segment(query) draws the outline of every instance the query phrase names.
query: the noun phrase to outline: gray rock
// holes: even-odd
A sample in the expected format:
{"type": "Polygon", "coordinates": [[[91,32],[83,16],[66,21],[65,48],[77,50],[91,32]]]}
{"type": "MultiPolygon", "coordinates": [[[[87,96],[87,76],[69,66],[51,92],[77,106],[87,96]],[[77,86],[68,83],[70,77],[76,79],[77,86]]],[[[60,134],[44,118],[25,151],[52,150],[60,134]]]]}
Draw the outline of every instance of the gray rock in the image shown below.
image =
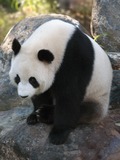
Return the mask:
{"type": "Polygon", "coordinates": [[[12,129],[8,131],[3,134],[0,133],[0,159],[3,160],[84,160],[82,159],[91,160],[99,160],[97,159],[106,160],[118,160],[120,153],[120,136],[119,132],[120,128],[114,123],[119,124],[118,120],[120,120],[120,110],[115,110],[110,112],[108,117],[105,118],[101,123],[94,125],[81,125],[77,127],[74,131],[72,131],[66,143],[62,145],[57,146],[49,143],[48,135],[52,126],[48,126],[44,124],[39,124],[32,126],[28,126],[25,121],[26,114],[31,110],[23,108],[17,108],[10,111],[4,111],[0,120],[3,118],[9,119],[7,118],[12,116],[11,121],[8,121],[7,125],[4,125],[4,129],[12,125],[12,129]],[[23,109],[26,111],[23,115],[23,109]],[[20,114],[22,115],[20,119],[20,114]]]}
{"type": "MultiPolygon", "coordinates": [[[[3,70],[0,74],[0,111],[2,111],[10,109],[14,107],[19,106],[27,105],[31,102],[28,102],[18,97],[17,92],[15,86],[14,88],[10,82],[8,73],[9,69],[8,63],[7,63],[5,64],[4,64],[6,69],[3,68],[4,72],[3,70]]],[[[3,66],[4,65],[0,65],[1,70],[3,66]]]]}
{"type": "Polygon", "coordinates": [[[115,70],[114,72],[112,86],[111,92],[110,103],[112,106],[112,108],[116,108],[116,107],[120,108],[120,70],[115,70]]]}
{"type": "MultiPolygon", "coordinates": [[[[13,108],[8,111],[1,111],[0,114],[0,160],[81,160],[85,159],[90,160],[95,160],[99,159],[104,160],[118,160],[120,156],[120,130],[119,126],[120,116],[120,109],[116,109],[110,112],[109,116],[104,119],[100,124],[92,125],[87,126],[83,125],[78,126],[70,135],[66,143],[63,145],[56,146],[49,143],[48,136],[52,126],[49,126],[41,123],[34,126],[28,126],[26,123],[26,118],[32,111],[32,106],[31,102],[21,100],[17,95],[16,90],[10,83],[8,73],[10,65],[10,60],[12,52],[11,49],[11,42],[14,37],[18,38],[21,43],[30,36],[33,31],[40,25],[50,18],[51,20],[51,15],[47,15],[47,16],[28,18],[22,21],[15,25],[6,37],[1,47],[0,52],[0,109],[3,110],[10,108],[13,108]],[[118,126],[114,125],[117,121],[118,126]]],[[[120,71],[114,71],[114,78],[113,82],[111,103],[116,105],[116,101],[120,102],[120,90],[117,89],[120,88],[120,71]],[[117,98],[115,97],[117,92],[117,98]]],[[[79,26],[79,24],[72,20],[72,22],[79,26]]]]}
{"type": "Polygon", "coordinates": [[[97,35],[99,37],[97,39],[98,43],[102,45],[106,51],[115,52],[120,51],[120,1],[118,0],[94,0],[94,3],[92,13],[92,30],[93,34],[96,38],[97,35]]]}
{"type": "MultiPolygon", "coordinates": [[[[10,109],[12,110],[5,111],[1,111],[0,114],[0,136],[7,134],[10,130],[12,130],[17,124],[21,125],[20,124],[25,122],[23,121],[27,119],[26,118],[32,111],[32,107],[31,105],[27,106],[29,105],[24,106],[26,105],[19,106],[21,105],[17,105],[18,107],[10,109]]],[[[12,104],[13,104],[13,102],[9,102],[12,104]]]]}
{"type": "Polygon", "coordinates": [[[120,52],[109,52],[108,54],[110,58],[113,68],[117,70],[119,69],[120,71],[120,52]]]}

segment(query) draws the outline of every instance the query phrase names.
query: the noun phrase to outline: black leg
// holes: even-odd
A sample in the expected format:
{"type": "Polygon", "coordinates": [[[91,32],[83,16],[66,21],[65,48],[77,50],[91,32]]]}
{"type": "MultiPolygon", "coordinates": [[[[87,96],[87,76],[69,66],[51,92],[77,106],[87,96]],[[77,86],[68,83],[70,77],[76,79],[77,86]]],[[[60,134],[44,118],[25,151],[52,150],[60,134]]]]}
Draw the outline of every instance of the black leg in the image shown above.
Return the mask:
{"type": "Polygon", "coordinates": [[[39,121],[43,123],[49,124],[53,124],[54,120],[54,110],[55,106],[53,105],[44,105],[43,108],[39,109],[37,113],[39,116],[39,121]]]}
{"type": "Polygon", "coordinates": [[[49,124],[53,123],[53,109],[54,111],[53,103],[53,99],[50,91],[49,90],[44,93],[40,95],[34,96],[32,99],[32,100],[34,107],[34,111],[29,115],[27,119],[27,123],[30,125],[33,125],[37,123],[42,122],[49,124]]]}
{"type": "Polygon", "coordinates": [[[65,143],[66,139],[68,138],[69,134],[71,131],[71,129],[69,128],[64,127],[66,128],[61,127],[63,128],[61,128],[57,127],[59,128],[54,127],[53,128],[50,133],[49,136],[50,142],[54,144],[59,145],[65,143]]]}
{"type": "Polygon", "coordinates": [[[67,139],[71,130],[75,128],[77,125],[79,120],[80,112],[80,106],[78,102],[79,102],[75,97],[75,96],[68,94],[69,95],[64,95],[64,97],[59,96],[59,97],[56,102],[56,104],[54,116],[54,125],[52,131],[51,131],[49,136],[50,142],[57,145],[59,144],[63,144],[67,139]]]}
{"type": "Polygon", "coordinates": [[[34,112],[32,112],[27,118],[27,124],[29,125],[33,125],[39,122],[39,118],[38,118],[36,113],[34,112]]]}
{"type": "Polygon", "coordinates": [[[47,105],[45,104],[49,105],[53,105],[53,97],[50,90],[47,91],[42,94],[38,95],[37,95],[32,98],[32,100],[34,107],[34,111],[35,111],[40,108],[44,105],[47,105]]]}

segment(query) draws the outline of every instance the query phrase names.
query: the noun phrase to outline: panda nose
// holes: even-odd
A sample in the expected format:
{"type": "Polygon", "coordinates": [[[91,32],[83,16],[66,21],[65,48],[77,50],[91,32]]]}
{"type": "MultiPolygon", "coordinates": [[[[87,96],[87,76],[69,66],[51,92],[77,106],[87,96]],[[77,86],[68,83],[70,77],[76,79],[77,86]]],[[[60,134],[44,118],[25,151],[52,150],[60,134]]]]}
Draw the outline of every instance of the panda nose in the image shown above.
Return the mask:
{"type": "Polygon", "coordinates": [[[29,96],[21,96],[21,98],[27,98],[29,96]]]}

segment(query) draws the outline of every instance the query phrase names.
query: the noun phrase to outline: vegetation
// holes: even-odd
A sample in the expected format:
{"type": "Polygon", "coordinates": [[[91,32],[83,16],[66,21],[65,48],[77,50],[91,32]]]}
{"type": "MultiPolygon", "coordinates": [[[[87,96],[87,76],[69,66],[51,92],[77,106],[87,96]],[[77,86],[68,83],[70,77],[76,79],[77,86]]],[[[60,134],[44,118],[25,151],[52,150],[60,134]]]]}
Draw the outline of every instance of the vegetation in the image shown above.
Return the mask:
{"type": "Polygon", "coordinates": [[[16,23],[22,19],[29,16],[35,16],[39,14],[56,13],[61,13],[66,14],[75,18],[78,20],[80,20],[81,24],[87,28],[89,31],[89,27],[91,12],[91,1],[93,0],[77,0],[79,1],[79,5],[77,5],[71,8],[66,9],[68,10],[63,10],[59,5],[57,1],[58,0],[0,0],[0,37],[0,41],[1,43],[10,28],[16,23]]]}

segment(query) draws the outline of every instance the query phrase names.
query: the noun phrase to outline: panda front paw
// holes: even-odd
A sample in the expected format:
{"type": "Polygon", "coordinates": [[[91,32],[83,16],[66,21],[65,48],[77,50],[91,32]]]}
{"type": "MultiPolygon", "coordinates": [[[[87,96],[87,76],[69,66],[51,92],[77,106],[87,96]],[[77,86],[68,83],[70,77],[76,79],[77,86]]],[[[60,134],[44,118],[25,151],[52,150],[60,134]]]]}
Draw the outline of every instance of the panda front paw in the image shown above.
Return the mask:
{"type": "Polygon", "coordinates": [[[27,120],[27,124],[30,125],[34,125],[39,122],[39,120],[37,114],[34,112],[28,116],[27,120]]]}
{"type": "Polygon", "coordinates": [[[49,139],[51,143],[57,145],[64,144],[68,137],[70,132],[72,131],[69,129],[58,129],[54,127],[53,128],[50,133],[49,135],[49,139]]]}
{"type": "Polygon", "coordinates": [[[40,122],[48,124],[52,124],[54,120],[54,106],[44,105],[43,107],[37,110],[31,114],[29,116],[27,119],[27,124],[29,125],[33,125],[40,122]]]}
{"type": "Polygon", "coordinates": [[[40,122],[48,124],[52,124],[54,120],[54,106],[45,105],[44,107],[40,109],[39,114],[40,118],[40,122]]]}

